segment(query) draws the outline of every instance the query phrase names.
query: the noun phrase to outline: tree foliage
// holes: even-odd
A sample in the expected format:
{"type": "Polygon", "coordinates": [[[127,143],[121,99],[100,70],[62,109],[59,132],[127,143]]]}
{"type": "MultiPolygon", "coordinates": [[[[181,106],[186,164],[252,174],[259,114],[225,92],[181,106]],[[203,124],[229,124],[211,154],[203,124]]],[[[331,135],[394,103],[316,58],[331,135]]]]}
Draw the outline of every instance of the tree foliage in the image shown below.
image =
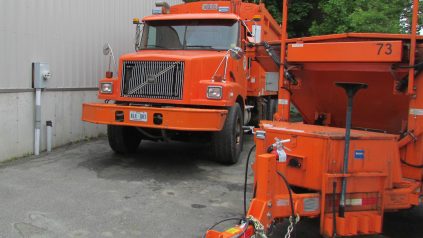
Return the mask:
{"type": "MultiPolygon", "coordinates": [[[[319,1],[301,0],[297,0],[293,1],[290,1],[289,7],[288,30],[290,37],[298,37],[305,36],[309,35],[309,29],[313,23],[312,19],[320,16],[320,10],[318,9],[319,1]]],[[[282,0],[264,0],[265,5],[268,10],[276,20],[277,22],[281,23],[282,17],[281,11],[282,9],[282,0]]]]}
{"type": "Polygon", "coordinates": [[[400,0],[353,0],[325,0],[320,2],[319,8],[322,12],[322,17],[314,22],[313,23],[309,30],[312,35],[333,33],[354,32],[371,32],[394,33],[400,33],[405,31],[406,26],[401,24],[401,19],[406,16],[404,14],[407,8],[410,8],[410,4],[408,1],[400,0]]]}
{"type": "MultiPolygon", "coordinates": [[[[406,33],[410,31],[412,6],[412,0],[289,0],[289,8],[288,27],[289,37],[297,37],[326,34],[350,32],[370,32],[393,33],[406,33]]],[[[280,24],[282,18],[281,13],[283,0],[250,0],[246,2],[265,2],[266,8],[280,24]]],[[[423,0],[418,0],[421,2],[420,6],[423,7],[423,0]]],[[[196,0],[186,0],[186,2],[198,1],[196,0]]]]}
{"type": "MultiPolygon", "coordinates": [[[[311,35],[315,35],[350,32],[370,32],[393,33],[405,33],[410,31],[410,26],[412,7],[412,0],[289,0],[288,30],[290,37],[298,37],[311,35]]],[[[282,0],[263,0],[263,1],[276,20],[281,21],[282,0]]]]}

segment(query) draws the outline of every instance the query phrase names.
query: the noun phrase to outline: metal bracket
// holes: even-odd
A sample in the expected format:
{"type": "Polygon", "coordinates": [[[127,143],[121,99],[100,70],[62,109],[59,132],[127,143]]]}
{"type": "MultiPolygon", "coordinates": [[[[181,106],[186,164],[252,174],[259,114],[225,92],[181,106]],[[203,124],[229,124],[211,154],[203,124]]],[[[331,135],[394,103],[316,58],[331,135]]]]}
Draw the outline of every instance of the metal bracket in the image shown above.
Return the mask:
{"type": "Polygon", "coordinates": [[[263,141],[266,137],[266,132],[262,130],[259,130],[255,132],[257,140],[258,139],[263,139],[263,141]]]}

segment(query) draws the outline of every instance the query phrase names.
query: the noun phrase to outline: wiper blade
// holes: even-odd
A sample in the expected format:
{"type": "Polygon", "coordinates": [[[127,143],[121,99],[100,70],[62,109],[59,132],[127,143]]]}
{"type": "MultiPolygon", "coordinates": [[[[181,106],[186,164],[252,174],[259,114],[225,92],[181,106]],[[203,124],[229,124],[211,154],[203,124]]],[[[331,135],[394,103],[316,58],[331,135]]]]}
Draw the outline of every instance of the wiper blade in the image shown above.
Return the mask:
{"type": "Polygon", "coordinates": [[[166,47],[158,45],[150,44],[152,45],[146,45],[147,49],[149,47],[153,47],[157,48],[168,49],[166,47]]]}
{"type": "Polygon", "coordinates": [[[212,49],[216,49],[212,47],[213,46],[203,45],[186,45],[186,48],[203,48],[212,49]]]}

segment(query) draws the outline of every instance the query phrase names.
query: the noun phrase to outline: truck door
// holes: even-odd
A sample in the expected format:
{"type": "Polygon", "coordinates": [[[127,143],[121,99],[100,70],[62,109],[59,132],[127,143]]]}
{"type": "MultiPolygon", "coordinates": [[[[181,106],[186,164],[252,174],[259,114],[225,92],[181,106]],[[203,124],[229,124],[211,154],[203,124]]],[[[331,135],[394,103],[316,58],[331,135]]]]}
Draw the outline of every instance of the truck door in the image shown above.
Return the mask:
{"type": "MultiPolygon", "coordinates": [[[[234,72],[230,72],[230,76],[233,81],[233,76],[235,79],[234,81],[241,85],[242,91],[241,93],[245,96],[247,92],[247,82],[248,62],[248,58],[244,55],[240,60],[234,61],[236,65],[234,68],[234,72]]],[[[247,32],[244,25],[240,23],[240,27],[238,45],[244,52],[245,53],[246,46],[245,42],[246,36],[246,32],[247,32]]]]}

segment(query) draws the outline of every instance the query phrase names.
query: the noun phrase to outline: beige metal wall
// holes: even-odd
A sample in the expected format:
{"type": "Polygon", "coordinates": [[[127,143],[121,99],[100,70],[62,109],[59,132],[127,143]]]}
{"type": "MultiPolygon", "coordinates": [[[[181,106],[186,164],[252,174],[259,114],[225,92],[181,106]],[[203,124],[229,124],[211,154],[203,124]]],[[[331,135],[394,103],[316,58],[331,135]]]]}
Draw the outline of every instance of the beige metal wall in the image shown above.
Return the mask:
{"type": "MultiPolygon", "coordinates": [[[[105,42],[109,42],[117,56],[133,51],[134,26],[132,24],[132,18],[151,14],[151,10],[155,1],[147,0],[0,0],[0,145],[0,161],[13,157],[31,154],[33,150],[34,104],[34,93],[32,89],[32,62],[44,62],[49,64],[53,76],[42,96],[42,150],[45,150],[45,120],[53,120],[53,146],[59,146],[74,141],[97,136],[105,131],[105,126],[98,126],[81,122],[81,103],[88,101],[95,101],[97,82],[104,74],[108,60],[102,55],[102,48],[105,42]]],[[[171,4],[179,4],[182,0],[167,0],[171,4]]]]}

